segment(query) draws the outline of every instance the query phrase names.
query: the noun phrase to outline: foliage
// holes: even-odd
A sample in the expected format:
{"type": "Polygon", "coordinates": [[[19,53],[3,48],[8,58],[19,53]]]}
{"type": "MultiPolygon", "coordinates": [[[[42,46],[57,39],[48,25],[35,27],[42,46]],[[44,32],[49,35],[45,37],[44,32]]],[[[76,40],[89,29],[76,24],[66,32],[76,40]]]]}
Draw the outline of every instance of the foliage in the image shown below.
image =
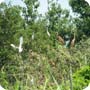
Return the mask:
{"type": "Polygon", "coordinates": [[[72,8],[72,10],[79,16],[75,18],[75,22],[78,30],[78,34],[79,38],[78,36],[79,40],[80,40],[85,33],[86,36],[90,36],[90,30],[89,32],[90,28],[89,24],[90,22],[90,14],[89,10],[90,12],[90,7],[86,1],[84,0],[70,0],[70,4],[72,8]],[[81,38],[80,39],[80,37],[81,37],[81,38]]]}
{"type": "Polygon", "coordinates": [[[88,84],[90,81],[90,67],[89,66],[85,66],[83,67],[79,70],[73,75],[74,81],[74,90],[81,90],[82,88],[83,86],[83,88],[88,85],[88,84]]]}
{"type": "MultiPolygon", "coordinates": [[[[80,36],[83,28],[84,31],[85,27],[88,31],[89,25],[87,28],[87,24],[89,24],[89,16],[88,16],[84,18],[82,14],[80,15],[82,16],[75,18],[71,18],[73,17],[69,15],[69,11],[67,10],[63,10],[60,5],[52,0],[51,1],[49,0],[48,3],[48,12],[43,16],[38,15],[38,11],[37,10],[39,6],[39,2],[36,0],[24,0],[26,7],[23,8],[19,6],[6,5],[5,3],[1,3],[0,6],[0,80],[0,84],[6,88],[8,90],[69,90],[70,88],[70,84],[72,83],[73,85],[73,89],[77,90],[81,90],[89,81],[89,70],[90,60],[89,62],[90,57],[89,52],[90,54],[90,40],[87,36],[87,34],[83,35],[82,37],[80,36]],[[63,39],[66,34],[68,34],[71,38],[72,39],[73,38],[73,34],[75,33],[76,41],[75,47],[70,48],[66,48],[58,42],[56,34],[58,32],[60,36],[61,35],[63,39]],[[10,45],[12,43],[16,45],[17,47],[19,44],[19,40],[20,36],[23,36],[24,40],[23,46],[23,52],[19,53],[17,49],[12,48],[10,45]],[[47,30],[48,30],[50,34],[50,38],[47,34],[47,30]],[[32,39],[32,36],[34,32],[34,39],[32,39]],[[79,26],[82,22],[83,27],[79,26]],[[73,78],[71,82],[71,83],[70,82],[71,78],[73,78]]],[[[88,7],[85,3],[85,7],[87,7],[88,9],[88,7]]],[[[81,10],[79,14],[83,11],[80,9],[81,10]]],[[[74,1],[71,2],[74,4],[74,1]]],[[[82,3],[84,2],[83,0],[82,3]]],[[[77,11],[76,9],[75,12],[77,11]]]]}

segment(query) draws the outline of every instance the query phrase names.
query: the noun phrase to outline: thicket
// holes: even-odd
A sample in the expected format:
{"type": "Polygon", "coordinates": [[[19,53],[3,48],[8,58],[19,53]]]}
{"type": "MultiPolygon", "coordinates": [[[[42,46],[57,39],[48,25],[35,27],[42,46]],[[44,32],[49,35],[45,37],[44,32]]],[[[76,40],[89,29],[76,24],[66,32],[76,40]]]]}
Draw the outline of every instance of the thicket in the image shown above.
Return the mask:
{"type": "Polygon", "coordinates": [[[69,88],[71,87],[74,90],[81,90],[86,86],[87,86],[90,81],[90,54],[89,56],[90,50],[90,36],[89,38],[90,31],[90,27],[89,25],[90,21],[90,17],[87,13],[87,8],[90,12],[90,8],[84,0],[80,1],[82,2],[81,5],[78,1],[74,0],[70,0],[70,4],[74,10],[72,11],[79,13],[79,16],[74,18],[70,15],[68,10],[63,10],[60,5],[52,0],[48,0],[48,12],[43,16],[39,14],[37,10],[39,6],[39,2],[36,0],[23,0],[27,7],[13,6],[10,2],[8,5],[5,3],[1,3],[0,6],[0,84],[7,90],[70,90],[68,89],[73,90],[69,88]],[[57,39],[56,33],[58,32],[64,39],[64,37],[67,33],[72,39],[75,32],[75,39],[76,37],[75,46],[72,48],[65,48],[57,39]],[[11,48],[10,44],[12,43],[18,46],[19,44],[19,39],[22,35],[24,40],[23,45],[23,52],[19,54],[18,49],[11,48]],[[76,11],[78,10],[74,7],[81,7],[80,11],[76,11]],[[47,28],[50,34],[50,38],[47,34],[47,28]],[[34,35],[34,39],[32,39],[32,35],[34,35]],[[85,11],[84,15],[81,13],[85,11]],[[85,4],[85,7],[82,6],[85,4]]]}

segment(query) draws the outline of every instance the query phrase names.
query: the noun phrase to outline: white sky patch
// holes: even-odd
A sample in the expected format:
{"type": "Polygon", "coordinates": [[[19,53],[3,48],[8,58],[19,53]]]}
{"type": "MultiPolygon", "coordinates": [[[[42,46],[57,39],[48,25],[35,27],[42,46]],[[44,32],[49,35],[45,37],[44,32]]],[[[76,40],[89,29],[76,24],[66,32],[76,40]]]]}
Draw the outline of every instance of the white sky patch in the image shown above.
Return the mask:
{"type": "Polygon", "coordinates": [[[12,5],[18,5],[22,7],[26,6],[25,5],[21,0],[6,0],[4,1],[8,4],[10,1],[12,5]]]}
{"type": "MultiPolygon", "coordinates": [[[[38,0],[40,3],[40,7],[39,5],[38,10],[39,14],[45,15],[45,14],[48,10],[48,5],[47,0],[38,0]]],[[[70,11],[70,15],[74,16],[74,15],[70,6],[69,5],[69,0],[56,0],[54,1],[58,1],[58,2],[61,6],[62,9],[66,9],[70,11]]],[[[11,1],[12,5],[19,5],[23,7],[25,7],[25,5],[21,0],[5,0],[6,3],[9,3],[11,1]]],[[[1,1],[2,0],[0,0],[0,1],[1,1]]]]}
{"type": "Polygon", "coordinates": [[[70,9],[69,2],[69,0],[58,0],[58,4],[59,2],[61,6],[63,9],[70,9]]]}
{"type": "Polygon", "coordinates": [[[48,8],[47,0],[39,0],[40,4],[39,8],[38,9],[39,13],[42,14],[43,14],[48,11],[47,6],[48,8]]]}
{"type": "Polygon", "coordinates": [[[89,5],[90,7],[90,0],[85,0],[89,5]]]}
{"type": "Polygon", "coordinates": [[[66,9],[69,10],[70,14],[70,15],[74,16],[74,14],[69,4],[69,0],[58,0],[58,3],[60,3],[62,9],[66,9]]]}
{"type": "MultiPolygon", "coordinates": [[[[38,9],[39,13],[43,15],[48,11],[48,5],[47,0],[39,0],[40,4],[39,8],[38,9]]],[[[73,14],[71,7],[69,5],[69,0],[56,0],[54,1],[58,1],[58,2],[61,6],[62,9],[66,9],[70,11],[70,15],[74,15],[73,14]]]]}
{"type": "Polygon", "coordinates": [[[4,0],[0,0],[0,5],[3,1],[4,3],[4,0]]]}

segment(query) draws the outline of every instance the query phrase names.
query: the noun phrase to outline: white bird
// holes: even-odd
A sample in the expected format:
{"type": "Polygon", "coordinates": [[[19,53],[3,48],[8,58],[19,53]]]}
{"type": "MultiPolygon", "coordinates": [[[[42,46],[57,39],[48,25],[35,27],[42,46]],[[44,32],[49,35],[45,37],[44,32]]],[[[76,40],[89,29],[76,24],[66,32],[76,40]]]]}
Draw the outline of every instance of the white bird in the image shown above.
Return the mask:
{"type": "Polygon", "coordinates": [[[33,75],[31,81],[30,79],[32,85],[33,83],[34,85],[34,80],[33,75]]]}
{"type": "Polygon", "coordinates": [[[21,35],[20,40],[20,42],[18,47],[13,44],[10,45],[14,48],[15,48],[19,50],[19,52],[20,54],[23,50],[22,46],[23,42],[23,37],[21,35]]]}
{"type": "Polygon", "coordinates": [[[85,0],[89,5],[90,7],[90,0],[85,0]]]}
{"type": "Polygon", "coordinates": [[[90,90],[90,84],[84,89],[82,90],[90,90]]]}
{"type": "Polygon", "coordinates": [[[0,90],[5,90],[1,85],[0,86],[0,90]]]}
{"type": "Polygon", "coordinates": [[[47,28],[47,34],[50,38],[50,34],[47,28]]]}
{"type": "Polygon", "coordinates": [[[0,0],[0,3],[4,2],[4,0],[0,0]]]}
{"type": "Polygon", "coordinates": [[[31,38],[32,38],[33,41],[34,39],[34,31],[31,38]]]}

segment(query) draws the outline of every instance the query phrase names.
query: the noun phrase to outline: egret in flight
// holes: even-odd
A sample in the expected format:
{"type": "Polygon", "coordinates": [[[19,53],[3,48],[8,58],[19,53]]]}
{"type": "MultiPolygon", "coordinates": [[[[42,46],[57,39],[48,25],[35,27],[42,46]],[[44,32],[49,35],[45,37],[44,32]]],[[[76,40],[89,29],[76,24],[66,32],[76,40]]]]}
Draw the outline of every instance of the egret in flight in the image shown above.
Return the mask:
{"type": "Polygon", "coordinates": [[[21,35],[20,40],[20,42],[18,47],[13,44],[10,45],[14,48],[15,48],[19,50],[19,52],[20,54],[23,50],[22,46],[23,42],[23,37],[21,35]]]}

